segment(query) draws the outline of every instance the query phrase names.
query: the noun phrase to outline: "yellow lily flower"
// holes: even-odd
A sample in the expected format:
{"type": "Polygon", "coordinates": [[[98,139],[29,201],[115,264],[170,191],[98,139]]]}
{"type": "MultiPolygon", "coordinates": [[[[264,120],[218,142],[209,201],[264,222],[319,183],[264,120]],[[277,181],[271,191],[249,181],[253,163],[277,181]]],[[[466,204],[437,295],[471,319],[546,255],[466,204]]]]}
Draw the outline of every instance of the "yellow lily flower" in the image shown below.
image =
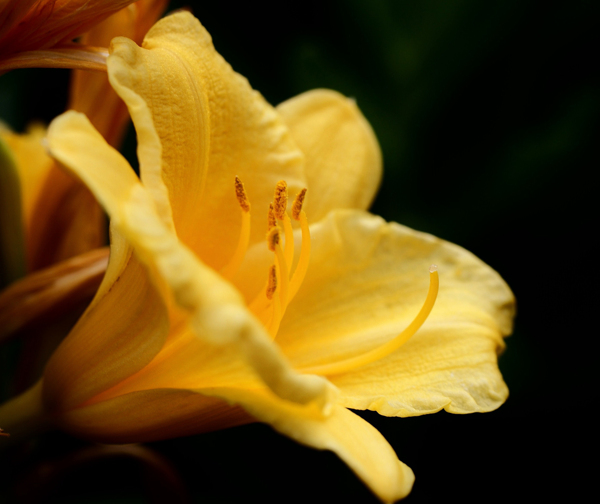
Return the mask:
{"type": "Polygon", "coordinates": [[[512,325],[514,301],[511,291],[496,272],[462,248],[366,213],[381,178],[381,155],[373,132],[353,102],[332,91],[315,90],[273,108],[214,51],[210,36],[190,13],[177,13],[158,22],[147,35],[141,48],[125,38],[113,39],[108,64],[109,81],[127,105],[137,131],[141,179],[81,114],[69,112],[56,119],[48,130],[47,145],[52,155],[91,189],[111,217],[112,239],[108,270],[93,303],[49,361],[42,380],[28,392],[0,408],[0,425],[13,435],[49,424],[86,438],[115,443],[154,440],[202,432],[254,421],[266,422],[280,432],[308,446],[335,451],[384,503],[408,495],[415,478],[378,431],[347,408],[370,409],[388,416],[413,416],[444,410],[457,413],[493,410],[503,403],[508,392],[497,366],[497,356],[512,325]],[[290,206],[287,192],[299,193],[290,206]]]}
{"type": "Polygon", "coordinates": [[[37,67],[80,68],[103,71],[106,52],[96,47],[73,44],[71,41],[114,13],[135,2],[134,0],[0,0],[0,73],[17,68],[37,67]]]}

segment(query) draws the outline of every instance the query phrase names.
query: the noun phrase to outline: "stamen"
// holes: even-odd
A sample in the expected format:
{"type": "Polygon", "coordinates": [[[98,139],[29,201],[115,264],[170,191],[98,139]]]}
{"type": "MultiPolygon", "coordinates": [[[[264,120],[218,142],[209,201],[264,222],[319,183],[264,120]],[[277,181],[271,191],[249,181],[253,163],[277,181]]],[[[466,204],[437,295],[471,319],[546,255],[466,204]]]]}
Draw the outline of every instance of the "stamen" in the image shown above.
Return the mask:
{"type": "Polygon", "coordinates": [[[240,179],[236,175],[235,180],[235,187],[236,197],[241,207],[244,212],[250,212],[250,204],[248,200],[247,196],[245,192],[244,186],[240,179]]]}
{"type": "Polygon", "coordinates": [[[293,230],[289,216],[285,213],[282,221],[283,223],[285,238],[285,243],[284,254],[287,266],[288,265],[291,267],[294,257],[294,241],[293,230]]]}
{"type": "Polygon", "coordinates": [[[288,304],[289,282],[289,271],[284,255],[282,248],[279,242],[275,245],[275,253],[277,260],[277,264],[279,271],[279,279],[281,283],[281,287],[280,294],[281,302],[282,316],[288,304]]]}
{"type": "Polygon", "coordinates": [[[282,180],[277,183],[275,190],[274,203],[274,211],[275,215],[279,220],[283,220],[284,216],[286,212],[288,199],[287,188],[287,183],[282,180]]]}
{"type": "Polygon", "coordinates": [[[289,274],[287,265],[280,243],[280,232],[278,227],[274,227],[267,235],[267,241],[269,250],[275,252],[280,275],[279,276],[281,283],[281,299],[283,307],[287,306],[287,301],[289,281],[289,274]]]}
{"type": "Polygon", "coordinates": [[[269,270],[268,281],[266,292],[267,299],[271,300],[277,288],[277,281],[276,268],[273,264],[269,270]]]}
{"type": "Polygon", "coordinates": [[[287,208],[288,198],[287,184],[283,179],[276,184],[273,206],[275,217],[282,222],[285,236],[285,258],[288,265],[291,265],[293,261],[294,251],[293,228],[292,230],[291,222],[286,212],[287,208]]]}
{"type": "MultiPolygon", "coordinates": [[[[279,292],[280,310],[279,308],[278,319],[274,314],[272,324],[272,328],[275,324],[278,328],[280,320],[284,313],[288,303],[289,281],[289,273],[287,265],[280,242],[280,231],[278,227],[271,229],[267,235],[268,249],[275,252],[276,260],[276,265],[278,270],[278,274],[277,278],[281,285],[279,292]]],[[[277,305],[275,302],[275,308],[277,305]]]]}
{"type": "MultiPolygon", "coordinates": [[[[304,280],[308,267],[310,259],[311,245],[310,232],[306,215],[300,205],[299,218],[302,235],[301,247],[299,260],[295,270],[290,281],[290,287],[288,303],[294,298],[304,280]]],[[[296,205],[297,197],[293,205],[296,205]]]]}
{"type": "Polygon", "coordinates": [[[280,296],[274,295],[277,289],[277,277],[275,265],[272,265],[269,271],[268,285],[266,293],[267,298],[273,302],[272,317],[268,324],[269,332],[274,340],[278,331],[280,323],[282,317],[280,296]]]}
{"type": "Polygon", "coordinates": [[[276,217],[275,216],[273,203],[269,203],[268,218],[268,230],[270,230],[277,225],[276,217]]]}
{"type": "Polygon", "coordinates": [[[293,203],[292,208],[292,218],[297,221],[301,220],[300,219],[300,214],[302,210],[304,200],[306,195],[307,189],[303,188],[296,196],[293,203]]]}
{"type": "Polygon", "coordinates": [[[242,263],[248,248],[250,236],[251,217],[250,212],[250,204],[245,192],[244,187],[240,180],[236,175],[235,180],[235,191],[238,202],[242,211],[242,222],[237,246],[230,260],[221,270],[221,275],[229,280],[233,279],[242,263]]]}
{"type": "Polygon", "coordinates": [[[279,228],[276,226],[269,230],[266,237],[267,241],[268,249],[274,253],[276,249],[276,245],[279,244],[280,240],[280,232],[279,228]]]}
{"type": "Polygon", "coordinates": [[[291,221],[286,211],[288,199],[287,186],[286,182],[282,180],[276,185],[274,201],[269,207],[268,216],[268,231],[266,238],[269,250],[275,253],[275,265],[271,267],[265,289],[261,290],[255,299],[247,306],[261,321],[268,328],[271,335],[275,338],[282,318],[289,303],[297,291],[304,278],[308,265],[310,253],[310,235],[307,218],[302,209],[303,202],[306,194],[306,189],[302,190],[296,197],[293,204],[292,213],[295,220],[299,220],[302,231],[302,245],[298,265],[291,280],[289,269],[293,262],[295,245],[291,221]],[[281,229],[278,222],[282,223],[285,240],[285,248],[281,247],[281,229]],[[274,295],[277,290],[279,295],[274,295]],[[294,286],[292,291],[292,280],[294,286]]]}
{"type": "Polygon", "coordinates": [[[371,363],[381,359],[392,353],[405,343],[415,334],[425,321],[429,315],[435,303],[439,288],[439,280],[436,265],[432,265],[429,270],[430,272],[430,284],[426,299],[420,311],[406,329],[393,339],[379,347],[360,355],[334,363],[314,366],[300,369],[303,373],[327,376],[344,373],[354,369],[371,363]]]}
{"type": "Polygon", "coordinates": [[[272,318],[270,322],[268,331],[272,338],[275,339],[281,323],[282,317],[282,310],[281,301],[279,296],[274,296],[273,301],[273,314],[272,318]]]}
{"type": "MultiPolygon", "coordinates": [[[[264,289],[262,289],[252,301],[248,304],[248,308],[262,320],[261,314],[269,308],[269,301],[264,294],[264,289]]],[[[270,251],[275,252],[276,244],[275,242],[279,243],[280,239],[280,231],[276,224],[275,218],[273,213],[273,226],[269,228],[266,236],[267,246],[270,251]]],[[[268,286],[268,278],[266,282],[268,286]]],[[[272,211],[272,204],[270,209],[272,211]]],[[[269,222],[270,224],[270,217],[269,222]]]]}

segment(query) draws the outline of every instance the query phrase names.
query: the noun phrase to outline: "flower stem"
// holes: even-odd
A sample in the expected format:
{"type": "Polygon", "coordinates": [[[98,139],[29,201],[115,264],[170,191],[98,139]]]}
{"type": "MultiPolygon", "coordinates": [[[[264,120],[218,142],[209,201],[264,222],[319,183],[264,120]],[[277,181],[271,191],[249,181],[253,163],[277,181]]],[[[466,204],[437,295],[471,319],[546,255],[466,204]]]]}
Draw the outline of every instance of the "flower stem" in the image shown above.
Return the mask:
{"type": "Polygon", "coordinates": [[[0,426],[10,437],[3,436],[0,440],[0,450],[10,445],[13,445],[34,435],[39,434],[51,428],[51,424],[49,420],[48,416],[44,410],[42,400],[42,379],[24,393],[0,406],[0,426]]]}

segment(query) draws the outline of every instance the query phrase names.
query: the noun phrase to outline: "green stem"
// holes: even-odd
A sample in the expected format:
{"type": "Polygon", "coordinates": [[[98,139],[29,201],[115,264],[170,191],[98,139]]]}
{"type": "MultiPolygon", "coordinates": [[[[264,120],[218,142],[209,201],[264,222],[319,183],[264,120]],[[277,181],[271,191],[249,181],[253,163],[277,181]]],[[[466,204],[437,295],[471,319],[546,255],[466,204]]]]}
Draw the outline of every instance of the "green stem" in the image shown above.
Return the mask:
{"type": "Polygon", "coordinates": [[[50,429],[52,427],[48,416],[43,407],[42,396],[42,391],[43,381],[41,380],[24,393],[0,406],[0,426],[10,437],[0,436],[0,450],[5,447],[15,444],[21,441],[50,429]]]}

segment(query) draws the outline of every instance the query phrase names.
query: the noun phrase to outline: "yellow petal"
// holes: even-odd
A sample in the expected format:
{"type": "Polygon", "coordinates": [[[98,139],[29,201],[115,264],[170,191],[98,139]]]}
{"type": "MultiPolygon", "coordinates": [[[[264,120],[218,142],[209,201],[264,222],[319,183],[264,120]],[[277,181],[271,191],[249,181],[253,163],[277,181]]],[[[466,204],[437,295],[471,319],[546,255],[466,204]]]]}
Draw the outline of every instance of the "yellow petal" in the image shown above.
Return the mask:
{"type": "MultiPolygon", "coordinates": [[[[196,258],[193,254],[162,221],[153,200],[120,154],[110,147],[82,114],[67,112],[53,121],[48,130],[48,142],[51,153],[66,167],[74,172],[90,187],[111,217],[113,223],[133,245],[137,254],[154,274],[157,286],[167,285],[177,304],[189,313],[189,323],[197,337],[212,345],[231,345],[246,361],[275,393],[296,402],[309,403],[316,401],[325,409],[330,400],[330,384],[324,379],[314,376],[303,376],[293,371],[261,325],[246,308],[243,298],[230,284],[196,258]]],[[[114,304],[112,310],[122,305],[114,304]]]]}
{"type": "Polygon", "coordinates": [[[290,129],[293,138],[305,155],[305,171],[310,192],[305,208],[310,222],[316,222],[324,217],[330,210],[347,208],[360,209],[367,209],[372,202],[379,186],[382,174],[382,160],[380,148],[373,130],[356,105],[355,101],[331,90],[317,89],[299,95],[284,102],[276,108],[290,129]]]}
{"type": "Polygon", "coordinates": [[[234,178],[237,174],[244,183],[253,208],[251,243],[264,239],[266,214],[276,182],[286,179],[292,192],[305,185],[301,152],[297,149],[279,115],[243,77],[235,73],[214,48],[209,34],[190,13],[180,12],[160,20],[149,32],[141,49],[129,40],[119,38],[114,40],[108,62],[108,70],[112,85],[128,105],[138,135],[140,164],[143,182],[150,186],[160,208],[163,204],[162,183],[168,188],[176,228],[179,238],[212,268],[220,269],[235,251],[241,224],[234,188],[234,178]]]}
{"type": "Polygon", "coordinates": [[[351,372],[330,378],[340,389],[340,402],[349,408],[374,410],[383,415],[406,417],[434,413],[443,409],[449,412],[462,414],[495,410],[505,402],[508,396],[508,389],[498,369],[497,360],[498,352],[503,346],[497,332],[485,329],[478,325],[456,322],[440,322],[432,320],[411,340],[395,353],[377,362],[351,372]]]}
{"type": "Polygon", "coordinates": [[[342,391],[342,405],[359,409],[374,409],[386,415],[410,415],[428,413],[444,408],[453,412],[486,411],[499,406],[508,393],[497,367],[497,353],[503,348],[502,335],[510,333],[514,311],[514,298],[509,288],[495,271],[464,249],[434,237],[359,211],[334,211],[323,221],[311,227],[313,242],[310,267],[303,285],[282,322],[277,340],[295,367],[300,370],[319,364],[331,363],[364,353],[388,341],[407,327],[418,312],[427,294],[429,278],[428,268],[433,263],[438,264],[440,289],[434,308],[421,329],[399,350],[382,360],[329,378],[342,391]]]}

